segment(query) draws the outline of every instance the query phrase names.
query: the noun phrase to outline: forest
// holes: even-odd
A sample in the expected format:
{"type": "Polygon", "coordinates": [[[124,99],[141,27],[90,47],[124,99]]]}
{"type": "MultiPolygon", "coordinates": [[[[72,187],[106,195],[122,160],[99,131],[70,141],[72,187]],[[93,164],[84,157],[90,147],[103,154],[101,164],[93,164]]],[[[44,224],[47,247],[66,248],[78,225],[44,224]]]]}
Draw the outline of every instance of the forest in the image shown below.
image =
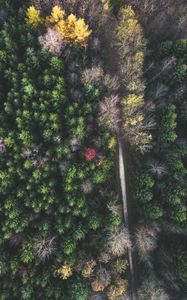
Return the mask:
{"type": "Polygon", "coordinates": [[[187,108],[187,5],[186,0],[0,0],[0,300],[187,300],[187,108]]]}

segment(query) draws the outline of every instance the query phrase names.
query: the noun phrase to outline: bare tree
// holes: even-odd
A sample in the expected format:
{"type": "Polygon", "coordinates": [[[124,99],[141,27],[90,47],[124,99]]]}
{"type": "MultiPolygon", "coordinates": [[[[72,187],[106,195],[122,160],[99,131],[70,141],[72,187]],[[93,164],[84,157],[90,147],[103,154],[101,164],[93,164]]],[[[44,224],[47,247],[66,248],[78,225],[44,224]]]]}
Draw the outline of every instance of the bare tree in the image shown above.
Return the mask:
{"type": "Polygon", "coordinates": [[[145,279],[141,287],[138,291],[138,299],[141,300],[170,300],[170,298],[166,293],[160,283],[153,277],[154,278],[149,278],[145,279]]]}
{"type": "Polygon", "coordinates": [[[149,84],[153,82],[161,75],[167,72],[173,68],[173,67],[176,63],[176,58],[173,56],[168,58],[163,59],[161,63],[158,67],[156,74],[152,77],[148,83],[149,84]]]}
{"type": "Polygon", "coordinates": [[[150,172],[154,175],[155,175],[159,178],[160,178],[167,174],[168,170],[166,165],[155,160],[148,162],[148,166],[150,170],[150,172]]]}
{"type": "Polygon", "coordinates": [[[90,68],[86,68],[83,72],[82,77],[82,81],[84,84],[97,85],[101,85],[104,77],[104,72],[103,68],[99,65],[95,65],[90,68]]]}
{"type": "Polygon", "coordinates": [[[128,0],[134,7],[139,16],[139,18],[144,27],[146,32],[150,38],[155,40],[163,38],[167,38],[174,35],[178,35],[182,33],[185,34],[186,30],[185,29],[186,17],[185,19],[186,11],[186,4],[185,0],[140,0],[142,1],[136,0],[128,0]]]}
{"type": "Polygon", "coordinates": [[[141,225],[136,229],[135,236],[135,246],[138,252],[140,259],[144,261],[148,261],[150,258],[150,253],[156,249],[157,245],[157,238],[158,240],[157,232],[154,226],[151,226],[141,225]]]}
{"type": "Polygon", "coordinates": [[[130,236],[127,229],[123,226],[122,227],[118,227],[114,230],[108,234],[108,249],[110,253],[114,256],[121,256],[126,253],[129,248],[131,248],[131,245],[130,236]]]}
{"type": "Polygon", "coordinates": [[[42,262],[50,258],[50,256],[54,253],[55,249],[55,243],[56,237],[48,238],[44,238],[40,236],[39,236],[34,239],[34,249],[36,254],[42,262]]]}
{"type": "Polygon", "coordinates": [[[61,37],[59,33],[55,30],[50,28],[48,28],[46,33],[38,38],[39,42],[44,49],[48,51],[52,54],[55,55],[60,56],[62,52],[65,48],[67,44],[66,43],[61,37]]]}
{"type": "Polygon", "coordinates": [[[100,102],[99,107],[99,123],[103,125],[103,126],[107,126],[110,130],[114,131],[118,131],[120,122],[120,115],[119,104],[119,100],[118,96],[114,95],[109,96],[111,97],[105,97],[103,101],[100,102]]]}
{"type": "Polygon", "coordinates": [[[81,187],[81,191],[82,190],[84,194],[90,194],[92,191],[93,190],[93,186],[92,182],[88,179],[87,179],[82,183],[81,187]]]}

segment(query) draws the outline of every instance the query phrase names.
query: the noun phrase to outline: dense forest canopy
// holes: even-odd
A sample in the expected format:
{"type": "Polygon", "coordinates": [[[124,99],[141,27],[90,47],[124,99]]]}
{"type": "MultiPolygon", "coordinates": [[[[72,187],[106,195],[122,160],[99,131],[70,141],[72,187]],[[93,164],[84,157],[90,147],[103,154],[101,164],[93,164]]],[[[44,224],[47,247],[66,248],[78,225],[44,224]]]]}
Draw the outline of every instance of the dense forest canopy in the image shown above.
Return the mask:
{"type": "Polygon", "coordinates": [[[186,37],[187,7],[184,0],[34,0],[22,1],[0,0],[0,300],[169,300],[185,300],[187,296],[187,254],[186,247],[187,237],[186,148],[187,90],[186,82],[187,64],[187,41],[186,37]]]}

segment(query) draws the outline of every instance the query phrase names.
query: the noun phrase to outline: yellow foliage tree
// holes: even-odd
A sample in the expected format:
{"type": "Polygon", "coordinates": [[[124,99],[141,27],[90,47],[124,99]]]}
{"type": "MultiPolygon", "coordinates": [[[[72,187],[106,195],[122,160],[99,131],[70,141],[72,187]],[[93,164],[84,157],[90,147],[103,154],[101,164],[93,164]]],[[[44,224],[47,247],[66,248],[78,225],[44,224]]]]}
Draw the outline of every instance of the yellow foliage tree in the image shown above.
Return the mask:
{"type": "Polygon", "coordinates": [[[133,109],[133,108],[138,106],[139,107],[143,105],[144,103],[144,99],[143,95],[129,94],[128,96],[124,98],[123,103],[125,108],[133,109]]]}
{"type": "Polygon", "coordinates": [[[36,28],[43,23],[43,20],[40,15],[40,11],[35,8],[34,6],[30,6],[27,10],[26,17],[26,23],[31,25],[35,28],[36,28]]]}
{"type": "Polygon", "coordinates": [[[124,18],[126,17],[127,18],[135,18],[135,13],[132,7],[130,5],[122,9],[124,18]]]}
{"type": "Polygon", "coordinates": [[[143,35],[143,30],[131,6],[126,6],[120,10],[120,20],[116,30],[116,44],[119,56],[119,67],[121,75],[126,91],[126,95],[122,102],[124,131],[131,145],[135,146],[142,153],[150,149],[151,145],[151,135],[148,131],[154,126],[153,122],[146,118],[144,96],[145,86],[143,76],[144,55],[146,48],[146,41],[143,35]]]}
{"type": "Polygon", "coordinates": [[[146,45],[146,41],[143,36],[143,30],[140,24],[137,19],[134,11],[130,5],[126,7],[121,9],[120,12],[120,20],[118,25],[116,29],[116,44],[118,47],[118,51],[120,59],[119,61],[121,74],[122,78],[127,89],[130,89],[130,85],[132,81],[135,82],[139,82],[143,72],[144,54],[146,45]]]}
{"type": "Polygon", "coordinates": [[[56,28],[57,32],[59,32],[61,34],[62,38],[67,40],[71,42],[75,41],[76,37],[75,32],[75,25],[77,21],[77,19],[75,15],[71,14],[70,14],[65,21],[64,28],[61,32],[61,30],[60,26],[59,28],[57,22],[56,28]]]}
{"type": "Polygon", "coordinates": [[[65,15],[65,11],[61,9],[62,8],[58,6],[54,6],[52,9],[51,14],[51,16],[47,17],[46,20],[47,22],[52,23],[56,23],[64,19],[65,15]]]}
{"type": "Polygon", "coordinates": [[[83,45],[84,45],[86,40],[88,39],[91,34],[92,31],[90,30],[89,29],[84,20],[85,19],[78,19],[75,24],[75,41],[80,44],[83,45]]]}
{"type": "Polygon", "coordinates": [[[58,32],[61,37],[61,38],[65,39],[66,32],[67,28],[66,30],[66,24],[65,20],[60,20],[55,26],[55,30],[58,32]]]}
{"type": "Polygon", "coordinates": [[[105,10],[108,11],[109,11],[110,7],[110,5],[109,0],[101,0],[102,3],[105,10]]]}
{"type": "Polygon", "coordinates": [[[146,127],[149,127],[148,128],[152,126],[152,122],[146,122],[146,119],[143,111],[144,103],[144,96],[142,95],[130,94],[124,98],[122,102],[123,106],[124,126],[126,133],[129,139],[132,144],[139,148],[140,151],[144,152],[144,151],[149,149],[150,147],[151,139],[151,135],[146,132],[146,127]]]}
{"type": "Polygon", "coordinates": [[[72,274],[72,270],[70,266],[71,265],[65,264],[63,266],[58,269],[58,271],[57,271],[61,279],[62,278],[63,280],[67,280],[72,274]]]}
{"type": "Polygon", "coordinates": [[[89,278],[92,274],[94,272],[94,268],[96,265],[96,264],[95,260],[91,259],[92,260],[87,261],[83,267],[82,270],[82,276],[85,278],[89,278]]]}
{"type": "Polygon", "coordinates": [[[65,39],[70,42],[74,42],[78,43],[83,46],[85,45],[85,43],[91,34],[92,32],[88,27],[85,22],[84,19],[76,19],[78,18],[74,15],[72,14],[71,13],[65,21],[63,20],[59,21],[56,25],[55,28],[60,35],[61,35],[63,39],[65,39]]]}
{"type": "Polygon", "coordinates": [[[119,297],[125,294],[127,290],[128,284],[128,282],[126,280],[119,278],[115,285],[110,286],[110,287],[107,294],[109,300],[115,300],[119,297]]]}
{"type": "MultiPolygon", "coordinates": [[[[77,18],[74,14],[70,14],[65,20],[65,12],[62,8],[57,5],[52,8],[51,15],[47,17],[46,16],[45,23],[46,26],[56,30],[60,35],[63,40],[65,40],[70,43],[77,43],[81,45],[81,46],[85,46],[87,41],[90,36],[92,32],[92,30],[90,30],[88,26],[82,18],[77,18]]],[[[35,8],[34,6],[30,6],[27,10],[27,13],[26,22],[36,28],[41,24],[45,22],[44,21],[40,16],[40,11],[35,8]]]]}

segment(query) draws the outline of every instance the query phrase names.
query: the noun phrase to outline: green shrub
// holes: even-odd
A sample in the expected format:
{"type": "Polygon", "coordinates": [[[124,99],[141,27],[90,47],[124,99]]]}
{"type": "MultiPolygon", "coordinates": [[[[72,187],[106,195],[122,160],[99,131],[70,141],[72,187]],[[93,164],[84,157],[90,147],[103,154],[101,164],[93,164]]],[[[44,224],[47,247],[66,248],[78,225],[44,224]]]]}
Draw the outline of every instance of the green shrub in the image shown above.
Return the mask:
{"type": "Polygon", "coordinates": [[[174,249],[177,250],[173,253],[174,265],[175,265],[177,274],[182,282],[185,284],[187,280],[187,255],[185,250],[181,248],[182,249],[178,248],[179,249],[174,249]]]}
{"type": "Polygon", "coordinates": [[[75,300],[87,300],[90,294],[88,284],[79,279],[79,280],[77,279],[72,285],[71,293],[70,295],[70,299],[75,300]]]}
{"type": "MultiPolygon", "coordinates": [[[[161,43],[160,44],[158,48],[158,56],[159,54],[158,58],[160,59],[162,57],[169,56],[173,54],[173,42],[174,41],[169,40],[165,41],[161,43]]],[[[156,57],[157,59],[157,56],[156,57]]]]}
{"type": "Polygon", "coordinates": [[[175,130],[177,125],[176,122],[176,118],[177,116],[175,111],[176,109],[174,105],[171,104],[166,107],[160,109],[158,113],[158,123],[157,121],[158,126],[157,133],[158,137],[158,141],[160,144],[167,143],[171,143],[175,141],[177,137],[175,130]]]}
{"type": "Polygon", "coordinates": [[[144,205],[144,209],[143,213],[145,217],[149,220],[155,220],[159,219],[164,216],[164,211],[161,205],[157,205],[153,203],[152,203],[150,204],[149,204],[145,206],[144,205]]]}
{"type": "Polygon", "coordinates": [[[135,199],[136,199],[141,203],[145,203],[150,202],[153,198],[153,194],[152,190],[154,186],[154,181],[148,173],[149,172],[139,172],[141,173],[137,174],[136,184],[135,193],[135,199]]]}
{"type": "Polygon", "coordinates": [[[169,79],[168,79],[170,82],[172,86],[176,87],[181,85],[185,83],[187,71],[187,65],[183,63],[179,63],[174,69],[172,73],[169,75],[169,79]]]}
{"type": "Polygon", "coordinates": [[[179,39],[174,41],[170,40],[169,40],[162,42],[161,43],[158,48],[158,53],[159,57],[155,57],[160,59],[162,57],[172,56],[172,55],[180,59],[186,56],[186,52],[187,40],[185,39],[179,39]]]}
{"type": "Polygon", "coordinates": [[[176,40],[174,43],[173,47],[175,56],[180,59],[182,58],[182,59],[184,58],[185,60],[186,56],[187,40],[187,39],[178,39],[180,40],[176,40]]]}

